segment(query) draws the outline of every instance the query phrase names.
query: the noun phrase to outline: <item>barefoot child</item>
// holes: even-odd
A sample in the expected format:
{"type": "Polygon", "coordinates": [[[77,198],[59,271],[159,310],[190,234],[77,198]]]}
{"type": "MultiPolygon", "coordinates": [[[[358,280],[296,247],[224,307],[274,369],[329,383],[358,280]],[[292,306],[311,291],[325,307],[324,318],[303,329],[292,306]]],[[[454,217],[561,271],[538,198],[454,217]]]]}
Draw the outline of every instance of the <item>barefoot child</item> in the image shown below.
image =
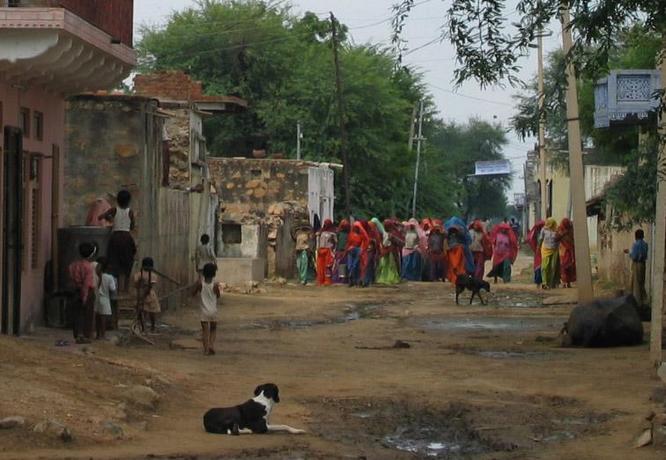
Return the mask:
{"type": "Polygon", "coordinates": [[[199,294],[200,304],[200,317],[202,329],[202,337],[203,351],[205,355],[215,355],[214,345],[216,334],[216,329],[218,318],[218,302],[221,296],[222,291],[220,285],[214,281],[217,269],[216,265],[212,263],[208,263],[204,265],[202,272],[202,278],[195,287],[194,295],[199,294]]]}
{"type": "Polygon", "coordinates": [[[152,334],[156,331],[155,326],[156,318],[156,314],[161,312],[158,294],[157,295],[156,285],[158,281],[158,277],[154,271],[154,262],[152,258],[147,257],[142,260],[141,270],[133,276],[133,283],[137,291],[137,298],[139,314],[139,319],[142,331],[145,329],[143,316],[147,316],[150,320],[152,334]]]}
{"type": "Polygon", "coordinates": [[[133,212],[130,208],[131,198],[130,192],[126,190],[120,190],[117,195],[117,206],[110,209],[98,218],[98,220],[106,220],[113,223],[112,233],[108,244],[109,266],[111,271],[117,276],[120,285],[121,291],[125,292],[128,288],[128,282],[133,266],[137,248],[134,240],[130,232],[135,229],[135,221],[133,212]]]}
{"type": "Polygon", "coordinates": [[[210,243],[210,238],[208,234],[203,234],[200,239],[200,243],[197,248],[195,255],[197,272],[200,276],[202,274],[203,268],[207,263],[216,264],[216,256],[211,244],[210,243]]]}
{"type": "Polygon", "coordinates": [[[105,339],[106,323],[112,317],[111,298],[115,293],[117,289],[115,278],[108,271],[108,260],[104,257],[100,257],[97,262],[97,280],[95,302],[96,338],[98,339],[105,339]]]}

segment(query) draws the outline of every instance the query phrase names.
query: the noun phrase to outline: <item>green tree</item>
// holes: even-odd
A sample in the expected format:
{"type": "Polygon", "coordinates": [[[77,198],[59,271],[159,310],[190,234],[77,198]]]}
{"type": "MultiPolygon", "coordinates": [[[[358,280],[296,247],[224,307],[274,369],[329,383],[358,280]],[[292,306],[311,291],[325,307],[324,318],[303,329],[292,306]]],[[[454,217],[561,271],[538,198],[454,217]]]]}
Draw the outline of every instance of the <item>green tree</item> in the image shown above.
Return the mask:
{"type": "MultiPolygon", "coordinates": [[[[311,12],[297,18],[288,7],[274,8],[261,1],[232,1],[200,0],[195,7],[172,15],[164,28],[142,28],[142,38],[137,46],[142,70],[181,69],[203,82],[207,93],[237,95],[249,101],[248,111],[231,116],[213,117],[206,121],[205,131],[212,154],[223,156],[248,155],[253,148],[266,148],[272,152],[283,152],[293,159],[295,155],[295,126],[300,121],[304,134],[302,148],[305,159],[341,163],[334,66],[331,45],[331,23],[311,12]]],[[[422,99],[426,102],[425,136],[434,139],[424,151],[418,205],[419,214],[441,216],[456,212],[478,212],[487,203],[505,204],[506,180],[462,183],[459,174],[473,171],[473,159],[497,159],[502,141],[496,128],[474,121],[464,127],[446,126],[439,121],[429,122],[435,110],[419,72],[399,66],[391,50],[370,45],[356,45],[348,40],[345,26],[341,25],[339,50],[345,104],[344,117],[349,140],[348,151],[353,213],[360,217],[410,216],[416,152],[408,150],[408,134],[414,108],[422,99]],[[475,145],[467,136],[486,143],[475,145]]]]}
{"type": "MultiPolygon", "coordinates": [[[[578,79],[581,127],[585,142],[593,144],[594,150],[584,158],[587,164],[614,164],[628,166],[626,178],[613,184],[607,199],[623,211],[629,222],[651,220],[655,214],[647,215],[645,210],[654,209],[656,186],[626,187],[627,184],[643,184],[644,178],[657,178],[654,171],[648,174],[647,165],[656,166],[657,143],[651,141],[638,148],[639,129],[652,136],[656,136],[656,123],[651,123],[640,128],[636,126],[614,127],[610,129],[594,129],[594,84],[611,69],[651,69],[656,67],[656,58],[661,45],[661,37],[647,29],[644,24],[639,23],[623,29],[614,42],[613,48],[609,50],[609,62],[604,66],[599,66],[593,71],[583,71],[578,79]],[[633,201],[644,203],[653,202],[652,206],[626,206],[633,201]],[[651,147],[655,152],[647,152],[651,147]]],[[[549,54],[544,74],[546,132],[551,150],[550,161],[561,167],[568,167],[565,90],[566,84],[564,73],[565,57],[561,50],[549,54]]],[[[521,137],[536,136],[538,131],[538,92],[535,76],[526,91],[515,97],[518,111],[512,119],[513,128],[521,137]]]]}
{"type": "MultiPolygon", "coordinates": [[[[559,0],[518,0],[517,4],[504,0],[452,0],[445,15],[442,38],[447,40],[455,47],[456,57],[455,81],[459,84],[474,78],[482,87],[508,82],[517,85],[521,83],[517,76],[522,58],[528,55],[535,42],[537,35],[554,19],[558,19],[563,2],[559,0]]],[[[618,37],[628,22],[643,22],[648,30],[662,34],[666,28],[666,2],[655,0],[568,0],[567,4],[572,16],[571,27],[576,32],[574,46],[569,56],[574,62],[590,71],[607,64],[618,37]]],[[[398,51],[403,50],[405,42],[400,37],[411,12],[417,5],[417,0],[399,0],[394,7],[393,40],[398,51]]]]}
{"type": "Polygon", "coordinates": [[[496,217],[505,215],[507,202],[506,193],[511,183],[510,176],[473,177],[476,161],[489,161],[503,159],[502,148],[507,142],[504,129],[498,125],[493,125],[477,119],[472,119],[466,124],[436,122],[429,143],[431,161],[441,176],[435,176],[441,183],[438,196],[449,194],[453,198],[451,214],[458,214],[466,218],[475,217],[496,217]]]}

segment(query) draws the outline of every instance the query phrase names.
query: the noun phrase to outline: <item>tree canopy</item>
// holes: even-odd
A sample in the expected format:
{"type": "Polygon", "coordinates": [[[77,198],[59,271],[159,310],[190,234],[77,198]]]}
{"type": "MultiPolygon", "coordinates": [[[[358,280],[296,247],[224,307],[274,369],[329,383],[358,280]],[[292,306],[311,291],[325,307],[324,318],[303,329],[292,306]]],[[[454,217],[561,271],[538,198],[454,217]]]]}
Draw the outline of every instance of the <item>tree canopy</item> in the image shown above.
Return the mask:
{"type": "MultiPolygon", "coordinates": [[[[252,149],[265,148],[274,153],[284,153],[287,158],[295,158],[296,124],[300,122],[303,130],[302,151],[304,160],[340,162],[340,135],[335,88],[335,73],[331,45],[331,24],[324,15],[306,13],[300,17],[293,14],[288,6],[273,7],[261,0],[237,1],[199,0],[196,7],[172,14],[164,27],[143,27],[138,45],[141,71],[181,69],[203,82],[207,94],[237,95],[247,100],[250,106],[244,113],[209,118],[204,125],[210,151],[217,156],[248,156],[252,149]]],[[[408,139],[415,108],[421,99],[425,101],[424,135],[427,139],[424,150],[418,198],[418,214],[439,216],[473,211],[494,214],[488,203],[497,203],[503,213],[508,179],[483,181],[464,185],[459,175],[473,173],[473,159],[500,159],[504,133],[500,127],[473,121],[466,125],[446,124],[436,118],[435,107],[418,70],[398,66],[393,50],[367,44],[355,45],[348,39],[346,26],[338,28],[341,75],[344,100],[343,115],[347,132],[352,212],[359,217],[410,215],[416,153],[408,149],[408,139]],[[493,200],[482,200],[486,195],[493,200]]]]}
{"type": "MultiPolygon", "coordinates": [[[[657,0],[568,0],[518,0],[516,5],[508,0],[452,0],[444,16],[442,40],[447,40],[455,47],[457,67],[454,72],[457,85],[473,78],[483,87],[508,82],[513,85],[522,84],[517,75],[520,69],[519,62],[534,46],[536,38],[552,19],[558,19],[563,3],[567,3],[572,17],[571,26],[575,34],[574,46],[569,56],[580,68],[586,68],[591,71],[607,63],[616,38],[628,23],[642,22],[649,31],[663,32],[666,28],[666,2],[657,0]],[[518,20],[508,19],[514,13],[518,14],[518,20]]],[[[402,30],[411,12],[418,4],[417,0],[399,0],[394,7],[394,43],[399,52],[403,50],[405,44],[401,37],[402,30]]]]}
{"type": "MultiPolygon", "coordinates": [[[[629,223],[654,219],[655,184],[646,184],[646,180],[656,180],[657,144],[651,139],[638,149],[639,129],[648,137],[657,137],[656,123],[640,126],[632,125],[610,129],[594,129],[594,86],[597,80],[606,75],[610,69],[652,69],[656,67],[658,53],[661,47],[661,35],[651,31],[641,22],[622,29],[608,53],[609,59],[606,65],[582,71],[578,78],[581,129],[585,144],[594,145],[593,152],[585,156],[587,164],[611,164],[627,166],[627,171],[623,179],[611,185],[607,199],[618,209],[622,210],[629,223]],[[639,201],[639,206],[632,205],[639,201]]],[[[567,145],[566,104],[565,99],[566,79],[564,74],[565,56],[560,50],[548,55],[544,71],[544,111],[548,144],[550,152],[549,159],[555,165],[566,168],[568,164],[567,145]]],[[[529,84],[527,90],[516,96],[517,112],[512,119],[513,127],[520,137],[537,136],[539,116],[536,75],[529,84]]]]}

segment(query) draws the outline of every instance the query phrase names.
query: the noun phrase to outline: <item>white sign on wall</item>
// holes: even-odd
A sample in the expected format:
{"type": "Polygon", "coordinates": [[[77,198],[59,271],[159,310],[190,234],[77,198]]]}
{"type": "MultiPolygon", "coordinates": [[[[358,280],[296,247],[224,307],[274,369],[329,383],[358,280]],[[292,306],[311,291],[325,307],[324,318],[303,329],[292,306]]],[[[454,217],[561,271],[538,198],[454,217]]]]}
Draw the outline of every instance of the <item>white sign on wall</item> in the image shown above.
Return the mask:
{"type": "Polygon", "coordinates": [[[475,162],[475,176],[498,175],[502,175],[511,174],[511,165],[509,160],[498,160],[494,161],[479,161],[475,162]]]}

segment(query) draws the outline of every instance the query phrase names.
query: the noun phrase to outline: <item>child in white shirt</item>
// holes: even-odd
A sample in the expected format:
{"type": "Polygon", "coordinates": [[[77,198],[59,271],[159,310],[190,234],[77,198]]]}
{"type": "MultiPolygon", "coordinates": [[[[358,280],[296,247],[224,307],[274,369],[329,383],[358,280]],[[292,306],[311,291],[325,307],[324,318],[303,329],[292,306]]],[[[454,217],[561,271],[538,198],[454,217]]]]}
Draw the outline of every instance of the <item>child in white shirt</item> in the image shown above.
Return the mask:
{"type": "Polygon", "coordinates": [[[95,288],[95,307],[96,335],[96,339],[105,339],[106,323],[112,315],[111,300],[117,290],[117,286],[115,278],[111,274],[107,272],[108,268],[108,260],[104,257],[100,257],[97,261],[96,273],[97,275],[97,280],[95,288]]]}
{"type": "Polygon", "coordinates": [[[215,282],[215,278],[217,267],[212,263],[208,263],[203,266],[202,274],[202,278],[198,283],[195,289],[194,295],[199,294],[200,304],[200,317],[202,329],[202,337],[203,351],[205,355],[215,355],[214,345],[216,334],[216,329],[218,318],[218,303],[221,296],[222,290],[219,284],[215,282]]]}

